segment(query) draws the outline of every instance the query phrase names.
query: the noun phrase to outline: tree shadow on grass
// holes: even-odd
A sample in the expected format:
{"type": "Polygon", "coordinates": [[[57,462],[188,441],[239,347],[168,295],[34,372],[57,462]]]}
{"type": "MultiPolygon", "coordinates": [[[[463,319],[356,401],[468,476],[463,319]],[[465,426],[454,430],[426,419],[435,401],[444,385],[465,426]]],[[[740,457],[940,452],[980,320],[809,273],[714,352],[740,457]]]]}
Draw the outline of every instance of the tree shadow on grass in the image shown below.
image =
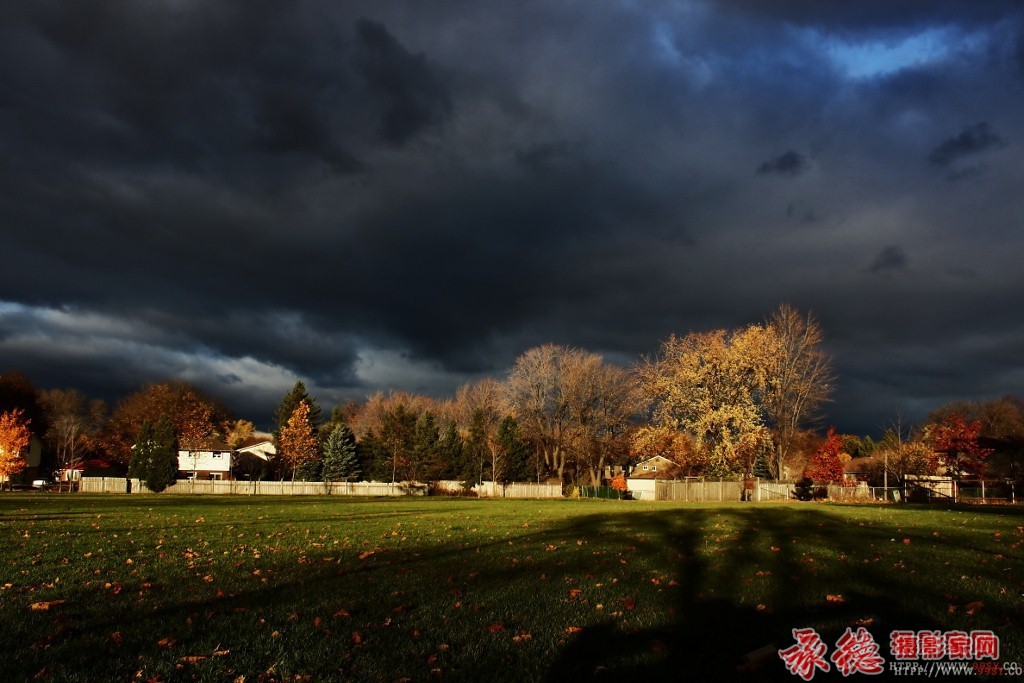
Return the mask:
{"type": "MultiPolygon", "coordinates": [[[[949,600],[940,586],[924,587],[904,573],[880,560],[867,558],[849,568],[858,581],[849,581],[840,575],[832,595],[814,563],[814,555],[847,543],[854,550],[859,543],[889,535],[885,529],[846,529],[850,537],[843,538],[843,523],[814,508],[800,510],[800,529],[791,527],[798,517],[790,512],[762,508],[741,510],[674,510],[675,520],[657,513],[636,515],[630,520],[635,531],[646,532],[652,540],[646,547],[669,547],[678,551],[678,590],[673,594],[669,620],[659,626],[625,631],[608,621],[583,628],[563,649],[547,673],[545,681],[604,680],[637,674],[653,681],[693,676],[700,680],[800,680],[786,670],[777,650],[794,644],[792,629],[815,627],[828,647],[827,658],[846,629],[864,627],[874,635],[882,658],[889,660],[889,634],[893,630],[945,629],[949,626],[921,605],[945,605],[949,600]],[[743,527],[717,562],[714,555],[700,552],[715,519],[729,518],[743,527]],[[767,572],[776,578],[776,587],[761,605],[737,598],[756,571],[767,572]],[[794,533],[805,537],[814,525],[823,525],[829,533],[793,544],[794,533]],[[878,591],[850,590],[855,585],[878,586],[878,591]],[[807,601],[806,590],[818,591],[817,597],[807,601]],[[716,597],[708,594],[711,585],[716,586],[716,597]]],[[[600,534],[605,521],[595,516],[576,521],[572,534],[600,534]]],[[[986,621],[1008,623],[1014,610],[1007,604],[994,606],[986,621]]],[[[833,664],[829,675],[819,671],[817,679],[842,679],[833,664]]]]}

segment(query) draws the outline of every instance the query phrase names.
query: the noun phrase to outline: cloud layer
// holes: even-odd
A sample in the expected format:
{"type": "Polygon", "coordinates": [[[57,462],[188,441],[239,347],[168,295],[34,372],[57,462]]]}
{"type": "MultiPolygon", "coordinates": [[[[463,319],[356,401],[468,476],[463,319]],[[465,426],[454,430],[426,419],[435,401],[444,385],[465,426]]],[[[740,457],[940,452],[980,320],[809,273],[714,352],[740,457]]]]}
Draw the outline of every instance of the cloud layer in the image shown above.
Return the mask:
{"type": "Polygon", "coordinates": [[[0,8],[0,209],[5,267],[0,270],[0,371],[22,368],[42,386],[74,385],[112,397],[145,380],[174,375],[198,382],[259,423],[267,420],[280,393],[301,376],[327,401],[359,397],[382,386],[445,394],[466,379],[503,372],[526,347],[549,341],[584,346],[623,363],[652,352],[667,334],[759,321],[783,300],[821,318],[842,381],[829,417],[845,429],[874,432],[898,411],[913,419],[942,401],[1023,391],[1024,279],[1016,257],[1024,248],[1020,110],[1024,99],[1024,13],[1016,2],[817,3],[789,0],[625,4],[613,2],[429,3],[195,1],[68,3],[54,0],[0,8]]]}

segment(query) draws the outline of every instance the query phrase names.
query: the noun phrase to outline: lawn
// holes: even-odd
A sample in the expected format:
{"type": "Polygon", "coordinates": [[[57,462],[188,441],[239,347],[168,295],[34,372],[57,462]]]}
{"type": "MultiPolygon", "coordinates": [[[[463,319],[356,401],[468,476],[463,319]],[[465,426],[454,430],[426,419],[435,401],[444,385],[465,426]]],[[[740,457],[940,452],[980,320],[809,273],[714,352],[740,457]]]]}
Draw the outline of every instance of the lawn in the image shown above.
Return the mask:
{"type": "MultiPolygon", "coordinates": [[[[805,504],[680,504],[590,500],[387,499],[0,494],[0,640],[4,680],[229,680],[467,680],[562,681],[638,674],[652,679],[733,679],[744,654],[766,646],[792,646],[792,628],[814,627],[831,648],[847,627],[866,626],[888,661],[890,630],[991,630],[1001,637],[1003,662],[1024,662],[1024,636],[1019,620],[1024,590],[1024,516],[1020,508],[988,507],[945,509],[904,506],[805,504]]],[[[745,678],[796,680],[776,656],[745,678]]]]}

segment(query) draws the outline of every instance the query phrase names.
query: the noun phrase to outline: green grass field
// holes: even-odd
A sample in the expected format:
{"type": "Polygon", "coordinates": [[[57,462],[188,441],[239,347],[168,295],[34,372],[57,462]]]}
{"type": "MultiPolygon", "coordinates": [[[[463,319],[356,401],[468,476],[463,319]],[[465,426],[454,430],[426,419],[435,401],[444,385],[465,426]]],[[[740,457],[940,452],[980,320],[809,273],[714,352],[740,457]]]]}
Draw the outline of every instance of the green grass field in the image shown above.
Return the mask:
{"type": "MultiPolygon", "coordinates": [[[[732,679],[744,654],[767,645],[789,647],[792,628],[815,627],[831,647],[847,626],[866,625],[889,660],[888,634],[894,629],[991,630],[1001,637],[1003,662],[1024,662],[1020,608],[1024,601],[1024,516],[1020,508],[988,507],[956,509],[816,504],[663,504],[596,500],[354,499],[8,494],[0,496],[0,634],[3,680],[245,680],[465,680],[564,681],[638,674],[652,678],[732,679]]],[[[775,656],[746,679],[794,679],[775,656]]]]}

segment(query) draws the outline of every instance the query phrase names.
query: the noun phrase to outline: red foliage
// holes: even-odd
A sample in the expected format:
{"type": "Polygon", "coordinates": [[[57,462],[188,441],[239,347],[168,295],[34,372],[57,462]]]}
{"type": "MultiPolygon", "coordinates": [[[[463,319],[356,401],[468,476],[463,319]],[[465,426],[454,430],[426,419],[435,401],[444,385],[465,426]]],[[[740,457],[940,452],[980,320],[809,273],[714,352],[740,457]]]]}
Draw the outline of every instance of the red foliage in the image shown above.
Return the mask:
{"type": "Polygon", "coordinates": [[[980,476],[984,474],[987,458],[992,453],[991,449],[982,448],[978,443],[978,437],[982,429],[982,423],[978,421],[968,423],[962,415],[953,412],[936,425],[932,434],[932,445],[935,451],[943,455],[947,471],[956,476],[968,475],[980,476]]]}
{"type": "Polygon", "coordinates": [[[843,451],[843,442],[841,436],[836,433],[834,427],[830,427],[826,437],[809,460],[804,475],[818,482],[839,483],[843,481],[845,472],[840,455],[843,451]]]}
{"type": "Polygon", "coordinates": [[[618,491],[623,492],[628,489],[627,482],[625,476],[620,474],[611,479],[610,484],[611,488],[618,491]]]}

